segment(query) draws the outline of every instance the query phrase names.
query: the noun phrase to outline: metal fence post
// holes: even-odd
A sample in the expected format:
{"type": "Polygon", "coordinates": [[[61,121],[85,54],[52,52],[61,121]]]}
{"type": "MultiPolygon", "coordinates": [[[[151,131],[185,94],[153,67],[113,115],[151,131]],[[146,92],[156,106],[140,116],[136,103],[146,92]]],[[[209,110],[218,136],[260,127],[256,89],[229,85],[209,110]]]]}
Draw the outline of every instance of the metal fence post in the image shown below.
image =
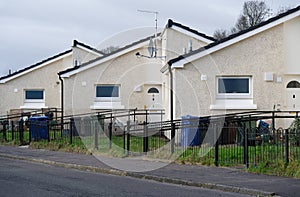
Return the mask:
{"type": "Polygon", "coordinates": [[[7,122],[8,121],[4,121],[3,126],[3,137],[4,141],[7,141],[7,137],[6,133],[7,127],[6,128],[7,122]]]}
{"type": "Polygon", "coordinates": [[[31,121],[28,121],[29,131],[29,143],[31,143],[32,139],[32,134],[31,121]]]}
{"type": "Polygon", "coordinates": [[[244,163],[246,166],[247,169],[249,167],[248,156],[248,128],[245,128],[244,131],[244,163]]]}
{"type": "Polygon", "coordinates": [[[109,149],[113,148],[112,147],[112,122],[110,122],[108,126],[109,131],[108,135],[109,133],[109,149]]]}
{"type": "Polygon", "coordinates": [[[126,130],[124,125],[123,134],[123,150],[125,156],[126,154],[126,130]]]}
{"type": "Polygon", "coordinates": [[[19,122],[19,139],[21,144],[24,144],[24,122],[22,118],[19,122]]]}
{"type": "Polygon", "coordinates": [[[95,121],[94,126],[94,133],[95,131],[94,138],[95,138],[94,143],[94,148],[98,150],[98,131],[97,127],[98,125],[97,121],[95,121]]]}
{"type": "MultiPolygon", "coordinates": [[[[219,136],[217,134],[217,129],[218,129],[217,125],[215,125],[213,131],[214,131],[215,143],[215,147],[214,162],[215,166],[218,166],[219,162],[219,136]]],[[[221,134],[222,136],[222,133],[221,134]]]]}
{"type": "Polygon", "coordinates": [[[143,144],[143,152],[146,152],[144,153],[148,152],[148,129],[147,122],[144,121],[144,129],[143,144]]]}
{"type": "Polygon", "coordinates": [[[127,152],[126,155],[128,156],[129,155],[130,147],[130,121],[127,121],[127,149],[126,147],[127,152]]]}
{"type": "Polygon", "coordinates": [[[170,142],[171,146],[171,153],[173,154],[175,150],[175,123],[172,122],[171,125],[171,144],[170,142]]]}
{"type": "Polygon", "coordinates": [[[46,123],[47,123],[47,139],[49,143],[50,141],[50,122],[48,119],[46,123]]]}
{"type": "Polygon", "coordinates": [[[74,118],[70,118],[70,128],[69,139],[69,143],[72,144],[73,133],[74,125],[74,118]]]}
{"type": "Polygon", "coordinates": [[[147,124],[148,120],[148,110],[146,108],[145,113],[145,121],[147,124]]]}
{"type": "Polygon", "coordinates": [[[15,139],[14,134],[14,123],[15,122],[11,121],[11,129],[12,137],[12,141],[15,139]]]}
{"type": "Polygon", "coordinates": [[[289,162],[289,131],[287,128],[285,131],[285,164],[287,165],[289,162]]]}
{"type": "Polygon", "coordinates": [[[273,133],[275,129],[275,112],[272,112],[272,129],[271,127],[272,131],[273,133]]]}

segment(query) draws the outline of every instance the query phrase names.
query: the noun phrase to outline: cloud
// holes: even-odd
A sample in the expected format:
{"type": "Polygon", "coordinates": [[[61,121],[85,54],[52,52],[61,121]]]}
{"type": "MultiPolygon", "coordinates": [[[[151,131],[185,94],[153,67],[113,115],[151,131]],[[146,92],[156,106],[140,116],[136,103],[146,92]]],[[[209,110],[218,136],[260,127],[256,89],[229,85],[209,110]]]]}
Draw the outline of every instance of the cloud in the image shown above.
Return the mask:
{"type": "MultiPolygon", "coordinates": [[[[226,29],[234,25],[236,19],[240,12],[242,5],[242,1],[236,0],[231,0],[225,1],[221,0],[201,1],[187,0],[183,1],[161,0],[142,1],[138,0],[128,0],[124,1],[116,0],[103,1],[95,0],[53,0],[49,1],[31,0],[10,0],[0,2],[0,22],[1,26],[0,37],[0,52],[1,56],[0,65],[0,76],[7,72],[8,67],[18,68],[33,64],[41,60],[70,48],[73,39],[77,39],[90,45],[95,46],[112,35],[132,29],[151,26],[154,27],[154,15],[145,13],[137,12],[138,9],[150,10],[159,12],[158,19],[158,25],[163,28],[169,18],[207,34],[212,34],[215,29],[222,28],[226,29]]],[[[277,9],[281,5],[288,5],[292,7],[300,3],[296,0],[266,0],[266,2],[277,9]]]]}

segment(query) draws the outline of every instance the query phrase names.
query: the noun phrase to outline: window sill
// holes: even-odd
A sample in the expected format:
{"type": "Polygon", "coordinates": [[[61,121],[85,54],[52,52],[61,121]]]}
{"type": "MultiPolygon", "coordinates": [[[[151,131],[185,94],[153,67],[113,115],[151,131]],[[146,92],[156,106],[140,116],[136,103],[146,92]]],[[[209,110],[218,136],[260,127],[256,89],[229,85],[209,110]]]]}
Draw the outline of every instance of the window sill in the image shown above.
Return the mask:
{"type": "Polygon", "coordinates": [[[25,102],[23,106],[20,106],[21,109],[38,109],[47,108],[49,107],[45,106],[45,103],[41,102],[25,102]]]}
{"type": "Polygon", "coordinates": [[[122,105],[121,106],[121,102],[94,102],[92,106],[90,106],[90,109],[94,110],[101,109],[122,109],[126,108],[122,105]]]}
{"type": "Polygon", "coordinates": [[[102,98],[99,97],[94,99],[95,103],[106,102],[121,102],[121,99],[118,97],[100,97],[102,98]]]}
{"type": "Polygon", "coordinates": [[[216,100],[216,102],[214,105],[210,105],[210,109],[213,110],[249,110],[253,110],[257,109],[257,105],[255,104],[253,104],[253,100],[251,99],[227,99],[225,100],[216,100]]]}

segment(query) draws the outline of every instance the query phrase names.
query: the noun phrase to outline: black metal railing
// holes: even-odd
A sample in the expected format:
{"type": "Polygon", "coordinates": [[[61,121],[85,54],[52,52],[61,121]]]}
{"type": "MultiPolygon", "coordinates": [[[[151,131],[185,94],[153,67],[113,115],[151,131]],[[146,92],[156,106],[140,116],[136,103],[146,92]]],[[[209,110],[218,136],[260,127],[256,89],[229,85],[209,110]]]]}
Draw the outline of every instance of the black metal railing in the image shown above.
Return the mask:
{"type": "Polygon", "coordinates": [[[116,111],[108,110],[94,113],[54,118],[49,118],[45,120],[25,121],[21,118],[1,118],[0,140],[4,142],[14,142],[18,144],[28,144],[33,141],[58,142],[83,146],[95,153],[105,153],[120,156],[146,155],[151,157],[169,159],[177,158],[197,162],[219,165],[244,165],[248,167],[252,165],[257,165],[262,162],[281,162],[288,163],[292,160],[300,160],[300,121],[296,112],[260,111],[201,117],[182,117],[182,119],[172,121],[162,121],[164,111],[135,110],[120,110],[116,111]]]}

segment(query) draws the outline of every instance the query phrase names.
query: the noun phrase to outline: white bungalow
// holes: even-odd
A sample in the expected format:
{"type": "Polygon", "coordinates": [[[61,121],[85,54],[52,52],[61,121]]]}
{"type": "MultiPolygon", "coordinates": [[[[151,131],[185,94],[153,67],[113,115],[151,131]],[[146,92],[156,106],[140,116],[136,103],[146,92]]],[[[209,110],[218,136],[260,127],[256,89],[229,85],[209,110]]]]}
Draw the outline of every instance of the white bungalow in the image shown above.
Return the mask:
{"type": "MultiPolygon", "coordinates": [[[[161,70],[164,75],[163,80],[163,84],[168,83],[172,80],[173,97],[168,99],[164,100],[163,104],[168,112],[172,110],[174,118],[179,118],[183,115],[187,115],[204,116],[214,114],[220,114],[232,112],[239,112],[253,110],[300,110],[300,57],[299,53],[300,49],[300,6],[299,6],[251,28],[228,37],[222,40],[215,42],[186,54],[170,60],[161,70]],[[170,104],[173,103],[172,108],[170,104]]],[[[164,89],[163,94],[171,95],[169,89],[164,89]]]]}
{"type": "Polygon", "coordinates": [[[59,71],[75,66],[79,64],[104,55],[102,52],[98,51],[87,45],[74,40],[72,48],[35,64],[2,77],[0,77],[0,115],[4,115],[14,113],[26,112],[27,111],[51,108],[60,108],[61,106],[60,102],[61,92],[61,82],[57,74],[59,71]]]}
{"type": "Polygon", "coordinates": [[[163,101],[169,100],[167,96],[163,91],[166,87],[168,83],[163,83],[162,74],[160,71],[164,64],[169,60],[188,51],[205,46],[210,43],[214,42],[214,39],[197,31],[176,22],[169,20],[163,31],[155,38],[151,36],[138,41],[119,49],[118,50],[73,68],[68,69],[59,73],[60,77],[64,79],[64,104],[65,114],[74,114],[92,112],[105,109],[164,109],[163,101]]]}

